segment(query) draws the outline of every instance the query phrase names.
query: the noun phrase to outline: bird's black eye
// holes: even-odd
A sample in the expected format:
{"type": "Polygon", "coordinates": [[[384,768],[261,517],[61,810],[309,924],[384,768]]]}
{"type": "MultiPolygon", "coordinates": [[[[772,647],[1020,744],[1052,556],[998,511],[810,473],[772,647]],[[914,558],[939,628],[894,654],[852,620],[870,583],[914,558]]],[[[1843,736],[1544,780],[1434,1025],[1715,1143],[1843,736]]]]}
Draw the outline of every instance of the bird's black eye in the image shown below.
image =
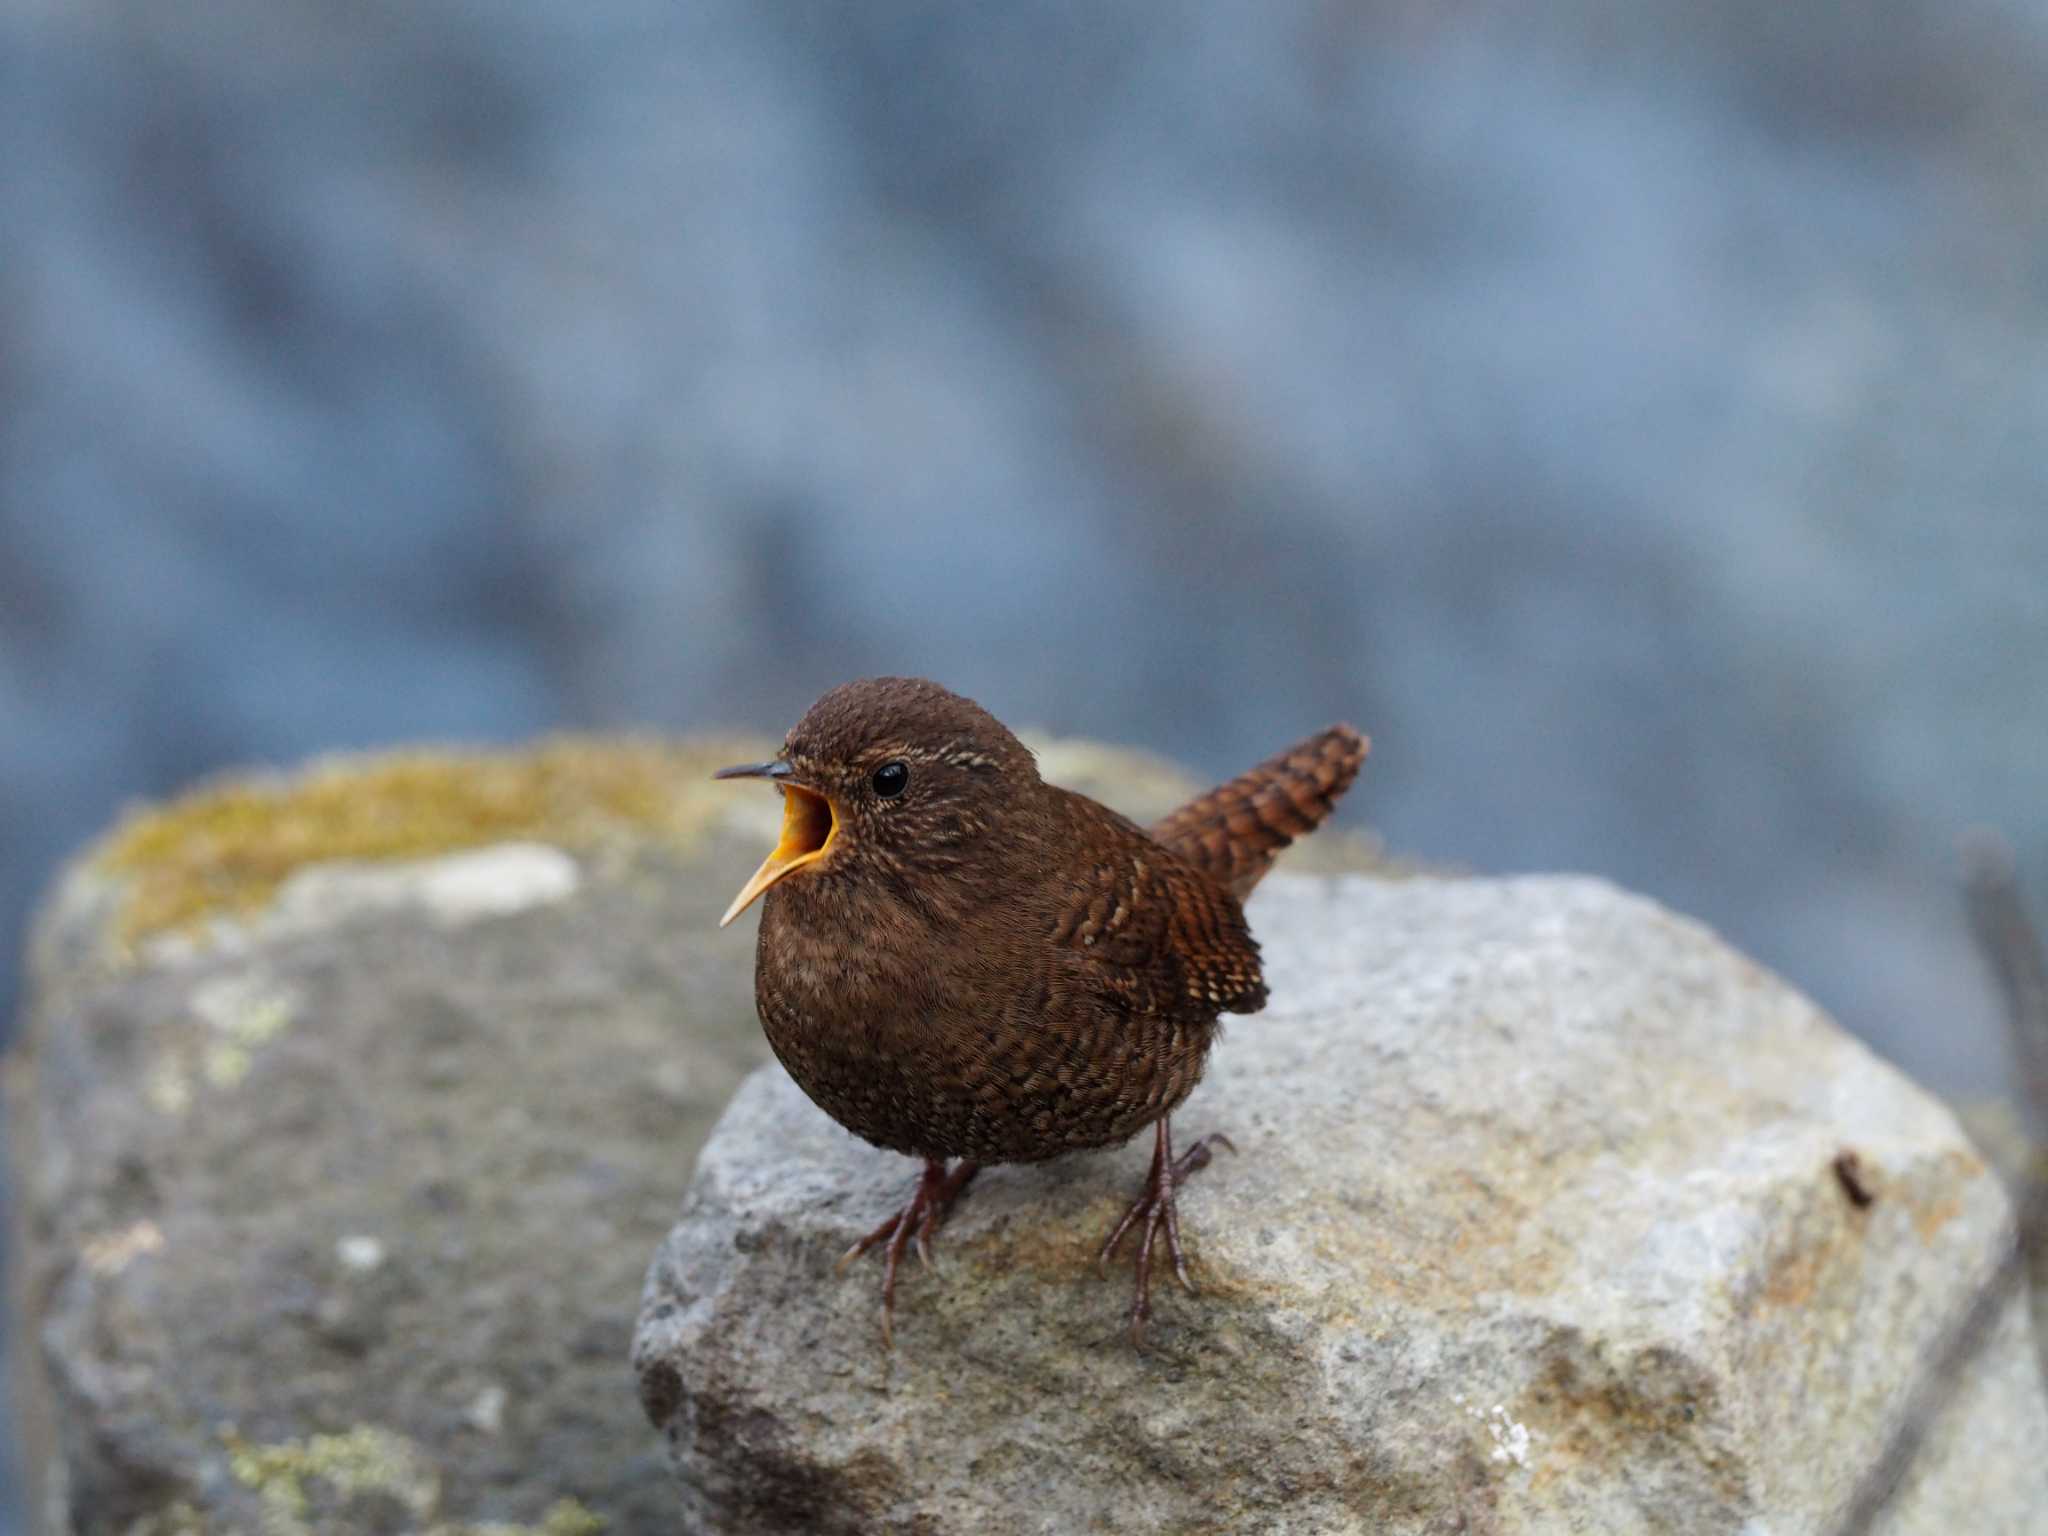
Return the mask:
{"type": "Polygon", "coordinates": [[[903,761],[892,761],[883,765],[874,772],[871,782],[876,794],[883,798],[894,798],[901,795],[907,786],[910,771],[903,761]]]}

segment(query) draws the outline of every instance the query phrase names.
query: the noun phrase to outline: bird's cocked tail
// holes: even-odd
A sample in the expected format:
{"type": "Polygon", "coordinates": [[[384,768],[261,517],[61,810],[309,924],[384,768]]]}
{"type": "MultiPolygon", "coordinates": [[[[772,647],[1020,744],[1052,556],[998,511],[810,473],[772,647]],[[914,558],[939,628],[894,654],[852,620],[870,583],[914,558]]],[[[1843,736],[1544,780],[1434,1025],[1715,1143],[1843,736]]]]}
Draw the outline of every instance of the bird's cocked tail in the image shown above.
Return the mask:
{"type": "Polygon", "coordinates": [[[1253,769],[1197,797],[1150,828],[1152,837],[1209,873],[1242,901],[1270,868],[1278,852],[1323,822],[1356,776],[1369,748],[1369,741],[1350,726],[1338,724],[1301,741],[1253,769]]]}

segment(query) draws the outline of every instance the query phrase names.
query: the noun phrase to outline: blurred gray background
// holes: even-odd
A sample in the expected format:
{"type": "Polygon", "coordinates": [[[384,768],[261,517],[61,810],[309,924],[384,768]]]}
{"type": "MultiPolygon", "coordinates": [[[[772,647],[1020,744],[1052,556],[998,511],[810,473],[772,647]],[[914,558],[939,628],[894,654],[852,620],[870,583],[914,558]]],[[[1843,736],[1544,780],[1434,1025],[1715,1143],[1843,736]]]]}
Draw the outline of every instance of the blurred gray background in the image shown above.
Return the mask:
{"type": "Polygon", "coordinates": [[[2047,883],[2048,9],[2016,0],[1580,0],[933,5],[429,0],[0,0],[0,935],[16,935],[51,867],[119,808],[221,766],[422,737],[505,740],[556,727],[783,728],[826,685],[874,670],[933,674],[1016,722],[1140,743],[1219,776],[1340,715],[1377,740],[1351,810],[1401,851],[1489,870],[1595,869],[1711,921],[1936,1087],[1967,1098],[1997,1091],[2006,1070],[1994,1004],[1954,898],[1955,839],[1979,822],[2009,834],[2037,899],[2047,883]]]}

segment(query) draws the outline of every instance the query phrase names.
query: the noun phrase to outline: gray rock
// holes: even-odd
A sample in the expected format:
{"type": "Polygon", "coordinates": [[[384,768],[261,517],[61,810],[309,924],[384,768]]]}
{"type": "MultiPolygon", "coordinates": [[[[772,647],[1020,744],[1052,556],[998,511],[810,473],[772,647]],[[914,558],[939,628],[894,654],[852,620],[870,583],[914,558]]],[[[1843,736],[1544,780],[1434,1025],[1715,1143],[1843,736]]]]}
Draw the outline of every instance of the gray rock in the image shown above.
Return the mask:
{"type": "MultiPolygon", "coordinates": [[[[70,868],[47,908],[34,944],[34,1000],[8,1082],[21,1246],[23,1416],[52,1531],[139,1536],[377,1532],[570,1536],[673,1531],[673,1493],[625,1363],[646,1257],[668,1226],[698,1146],[744,1074],[766,1058],[751,1000],[752,944],[713,925],[722,905],[774,836],[774,797],[708,781],[713,765],[764,754],[764,744],[556,742],[529,752],[468,756],[419,753],[322,765],[289,779],[228,781],[132,819],[70,868]]],[[[1163,809],[1189,787],[1165,765],[1075,743],[1042,743],[1050,773],[1123,792],[1134,810],[1163,809]]]]}
{"type": "Polygon", "coordinates": [[[751,860],[760,810],[702,792],[716,750],[572,744],[494,757],[412,757],[325,766],[295,780],[228,782],[132,820],[70,869],[45,913],[34,950],[34,1000],[9,1082],[28,1306],[23,1392],[49,1529],[87,1533],[462,1531],[482,1520],[556,1536],[666,1529],[664,1487],[623,1367],[635,1287],[700,1140],[740,1077],[761,1058],[744,945],[713,941],[718,891],[751,860]]]}
{"type": "MultiPolygon", "coordinates": [[[[1183,1134],[1225,1129],[1239,1145],[1188,1186],[1182,1214],[1202,1295],[1163,1294],[1147,1354],[1123,1338],[1128,1272],[1096,1278],[1092,1247],[1139,1184],[1146,1148],[986,1173],[944,1229],[938,1274],[904,1281],[893,1356],[879,1347],[874,1264],[835,1277],[834,1259],[905,1194],[913,1166],[842,1133],[773,1067],[748,1079],[704,1151],[682,1216],[649,1273],[634,1353],[645,1408],[667,1436],[685,1529],[720,1532],[1538,1532],[1819,1532],[1872,1458],[1929,1343],[2009,1235],[2009,1203],[1946,1109],[1852,1040],[1801,997],[1698,926],[1592,880],[1316,881],[1275,877],[1253,904],[1275,998],[1267,1014],[1234,1023],[1182,1119],[1183,1134]],[[1852,1150],[1872,1201],[1855,1204],[1834,1168],[1852,1150]]],[[[2024,1303],[2016,1297],[1889,1511],[1889,1531],[2038,1532],[2048,1514],[2048,1416],[2024,1303]]]]}

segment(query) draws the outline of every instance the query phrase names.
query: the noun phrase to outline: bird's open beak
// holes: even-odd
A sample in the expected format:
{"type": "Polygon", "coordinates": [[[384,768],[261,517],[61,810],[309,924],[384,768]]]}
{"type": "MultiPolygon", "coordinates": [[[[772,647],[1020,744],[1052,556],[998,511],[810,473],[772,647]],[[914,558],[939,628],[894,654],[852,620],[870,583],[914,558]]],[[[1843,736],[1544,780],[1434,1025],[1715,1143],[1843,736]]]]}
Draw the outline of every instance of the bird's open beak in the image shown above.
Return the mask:
{"type": "Polygon", "coordinates": [[[775,761],[725,768],[714,774],[715,779],[764,778],[776,783],[785,797],[784,822],[779,842],[738,893],[718,923],[721,928],[729,924],[768,889],[789,874],[824,857],[837,830],[837,816],[828,797],[793,781],[788,763],[775,761]]]}

